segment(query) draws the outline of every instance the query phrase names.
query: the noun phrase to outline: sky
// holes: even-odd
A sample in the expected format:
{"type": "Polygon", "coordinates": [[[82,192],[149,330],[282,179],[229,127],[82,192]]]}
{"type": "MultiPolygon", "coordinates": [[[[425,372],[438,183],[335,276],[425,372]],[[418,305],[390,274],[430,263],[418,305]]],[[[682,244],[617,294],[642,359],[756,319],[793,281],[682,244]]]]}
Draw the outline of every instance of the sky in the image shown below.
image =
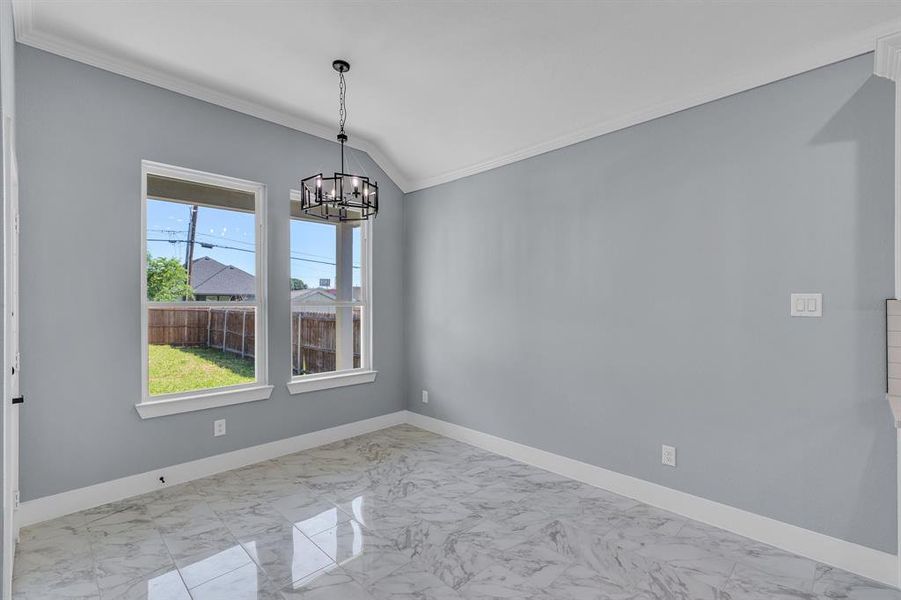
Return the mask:
{"type": "MultiPolygon", "coordinates": [[[[255,231],[253,214],[200,206],[198,213],[193,258],[208,256],[226,265],[231,265],[255,275],[255,231]]],[[[333,224],[292,220],[290,229],[291,277],[302,279],[309,287],[319,287],[319,279],[330,279],[330,288],[335,286],[335,228],[333,224]]],[[[184,263],[190,218],[190,204],[147,199],[147,250],[154,257],[171,257],[184,263]]],[[[353,255],[355,287],[360,285],[360,228],[355,228],[353,255]]]]}

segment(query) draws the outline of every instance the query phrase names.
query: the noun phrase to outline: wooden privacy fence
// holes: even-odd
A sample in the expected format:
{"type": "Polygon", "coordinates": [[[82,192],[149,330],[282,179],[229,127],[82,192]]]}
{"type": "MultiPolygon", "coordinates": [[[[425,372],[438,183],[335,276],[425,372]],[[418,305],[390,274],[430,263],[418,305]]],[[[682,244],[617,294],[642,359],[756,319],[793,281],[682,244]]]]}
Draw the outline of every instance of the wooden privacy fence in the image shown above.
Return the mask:
{"type": "MultiPolygon", "coordinates": [[[[148,309],[148,339],[150,344],[159,344],[216,348],[245,357],[252,358],[255,354],[255,307],[237,306],[233,307],[169,307],[148,309]]],[[[336,370],[336,318],[334,314],[311,312],[294,312],[291,317],[292,327],[292,365],[295,374],[306,374],[332,371],[336,370]]],[[[354,313],[353,324],[354,350],[353,367],[358,368],[360,364],[360,316],[354,313]]]]}
{"type": "MultiPolygon", "coordinates": [[[[336,371],[336,314],[308,312],[293,312],[292,317],[292,367],[295,375],[336,371]]],[[[358,369],[360,365],[360,314],[353,314],[353,345],[354,349],[353,366],[358,369]]]]}
{"type": "Polygon", "coordinates": [[[151,308],[148,312],[148,340],[150,344],[165,344],[179,346],[208,346],[209,314],[209,307],[192,307],[190,308],[151,308]]]}
{"type": "Polygon", "coordinates": [[[224,351],[239,354],[243,357],[253,357],[255,346],[255,308],[241,308],[237,309],[225,308],[209,308],[208,340],[206,345],[215,348],[219,348],[224,351]]]}
{"type": "Polygon", "coordinates": [[[148,339],[150,344],[165,344],[177,346],[213,347],[245,357],[254,357],[255,327],[255,307],[238,306],[233,308],[215,307],[153,308],[149,309],[148,322],[148,339]]]}

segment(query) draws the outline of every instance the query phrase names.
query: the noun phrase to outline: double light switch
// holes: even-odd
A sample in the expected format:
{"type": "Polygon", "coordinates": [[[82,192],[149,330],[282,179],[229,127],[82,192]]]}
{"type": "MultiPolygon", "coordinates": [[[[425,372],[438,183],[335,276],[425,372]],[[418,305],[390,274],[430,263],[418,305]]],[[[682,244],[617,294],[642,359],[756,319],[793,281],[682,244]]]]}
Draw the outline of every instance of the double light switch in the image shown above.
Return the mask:
{"type": "Polygon", "coordinates": [[[822,317],[822,293],[791,293],[791,316],[804,317],[822,317]]]}

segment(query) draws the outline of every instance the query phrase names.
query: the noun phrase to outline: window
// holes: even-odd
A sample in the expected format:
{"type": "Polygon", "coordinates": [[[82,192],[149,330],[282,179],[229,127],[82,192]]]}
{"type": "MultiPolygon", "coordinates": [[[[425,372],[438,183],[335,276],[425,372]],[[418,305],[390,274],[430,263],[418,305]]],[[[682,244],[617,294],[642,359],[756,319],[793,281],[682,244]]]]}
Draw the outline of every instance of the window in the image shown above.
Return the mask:
{"type": "Polygon", "coordinates": [[[265,196],[261,184],[144,161],[142,165],[143,247],[141,266],[142,305],[142,401],[136,407],[143,418],[268,398],[273,387],[267,385],[265,279],[265,196]]]}
{"type": "Polygon", "coordinates": [[[288,389],[293,393],[373,381],[375,377],[371,360],[370,239],[368,221],[337,223],[303,215],[299,209],[299,193],[292,193],[290,231],[291,360],[293,376],[288,389]]]}

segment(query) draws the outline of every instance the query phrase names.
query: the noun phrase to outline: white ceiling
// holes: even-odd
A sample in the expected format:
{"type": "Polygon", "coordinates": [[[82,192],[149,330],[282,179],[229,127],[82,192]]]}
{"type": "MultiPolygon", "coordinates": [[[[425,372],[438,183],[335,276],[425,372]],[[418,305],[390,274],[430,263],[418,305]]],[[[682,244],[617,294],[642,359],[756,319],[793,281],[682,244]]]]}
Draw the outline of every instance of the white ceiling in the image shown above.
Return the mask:
{"type": "Polygon", "coordinates": [[[352,144],[369,152],[403,189],[409,191],[465,176],[871,50],[877,36],[901,30],[901,1],[596,1],[450,2],[320,1],[14,0],[18,41],[334,140],[338,78],[330,66],[333,58],[348,58],[348,130],[352,144]]]}

